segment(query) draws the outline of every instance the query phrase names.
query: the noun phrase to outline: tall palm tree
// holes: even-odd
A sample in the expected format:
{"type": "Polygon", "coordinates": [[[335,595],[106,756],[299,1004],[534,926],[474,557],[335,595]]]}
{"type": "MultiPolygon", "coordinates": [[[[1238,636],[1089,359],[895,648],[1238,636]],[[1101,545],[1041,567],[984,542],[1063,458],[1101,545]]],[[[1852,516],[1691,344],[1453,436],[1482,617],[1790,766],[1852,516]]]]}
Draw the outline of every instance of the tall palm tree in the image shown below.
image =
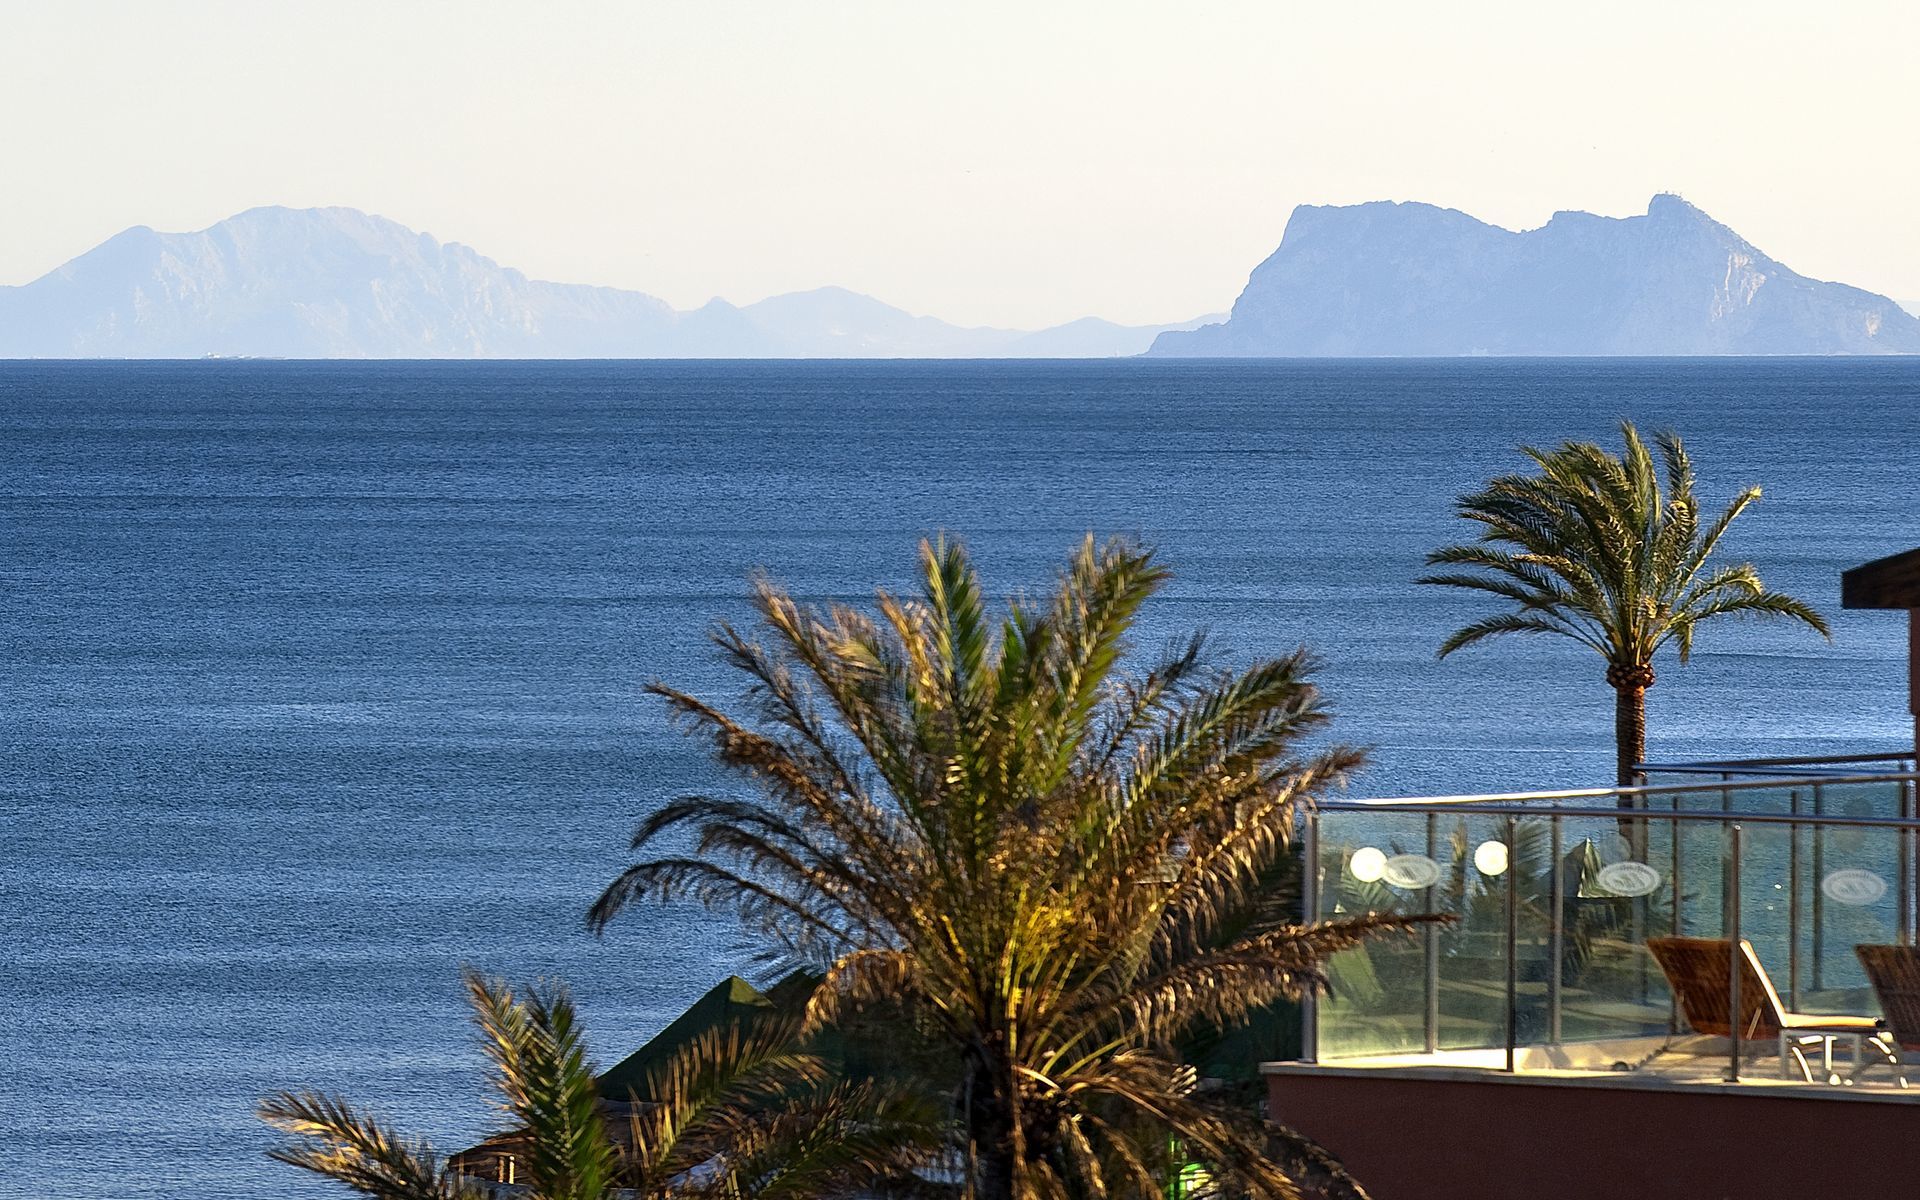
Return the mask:
{"type": "Polygon", "coordinates": [[[688,1041],[646,1079],[646,1100],[626,1104],[601,1096],[571,999],[559,986],[535,987],[523,996],[496,980],[468,972],[466,986],[508,1131],[461,1155],[444,1158],[425,1142],[403,1136],[340,1099],[313,1092],[281,1093],[260,1104],[261,1119],[295,1140],[270,1152],[275,1159],[323,1175],[376,1200],[481,1200],[489,1194],[480,1181],[479,1169],[512,1158],[513,1180],[531,1200],[603,1200],[615,1196],[734,1200],[749,1196],[780,1200],[860,1194],[925,1160],[935,1147],[932,1120],[916,1103],[869,1085],[828,1085],[820,1060],[795,1051],[798,1016],[716,1026],[688,1041]]]}
{"type": "Polygon", "coordinates": [[[842,604],[815,609],[763,580],[754,593],[766,643],[723,623],[714,640],[748,685],[743,717],[662,685],[652,689],[749,784],[750,795],[684,797],[651,815],[632,838],[643,858],[609,885],[589,916],[600,929],[633,900],[692,897],[732,908],[769,939],[770,952],[824,971],[811,1016],[824,1024],[871,1001],[907,1002],[962,1067],[954,1101],[964,1136],[963,1191],[982,1200],[1156,1195],[1170,1173],[1170,1137],[1221,1180],[1256,1198],[1294,1195],[1253,1112],[1199,1090],[1170,1047],[1197,1026],[1229,1027],[1255,1009],[1318,986],[1324,959],[1376,932],[1407,929],[1417,918],[1363,918],[1301,927],[1262,889],[1288,845],[1295,809],[1362,761],[1349,747],[1301,748],[1328,721],[1303,652],[1256,662],[1237,673],[1214,668],[1200,636],[1174,646],[1142,675],[1120,671],[1137,610],[1168,578],[1146,549],[1088,538],[1070,558],[1051,601],[991,619],[980,581],[959,543],[922,544],[919,597],[878,596],[878,617],[842,604]]]}
{"type": "Polygon", "coordinates": [[[1427,565],[1471,568],[1424,576],[1419,582],[1481,591],[1512,602],[1515,607],[1455,630],[1439,647],[1441,657],[1499,634],[1542,633],[1567,637],[1598,652],[1606,661],[1606,682],[1615,690],[1617,783],[1629,787],[1645,754],[1645,694],[1655,683],[1654,658],[1670,642],[1682,663],[1688,662],[1697,628],[1711,618],[1736,615],[1792,619],[1830,637],[1824,618],[1798,599],[1766,589],[1752,564],[1715,562],[1713,555],[1733,521],[1762,495],[1758,487],[1745,488],[1712,522],[1703,522],[1691,463],[1678,436],[1666,431],[1655,436],[1660,465],[1631,422],[1623,422],[1624,452],[1616,456],[1593,442],[1567,442],[1552,452],[1522,447],[1540,473],[1502,476],[1458,501],[1459,515],[1483,527],[1478,542],[1445,547],[1427,556],[1427,565]]]}

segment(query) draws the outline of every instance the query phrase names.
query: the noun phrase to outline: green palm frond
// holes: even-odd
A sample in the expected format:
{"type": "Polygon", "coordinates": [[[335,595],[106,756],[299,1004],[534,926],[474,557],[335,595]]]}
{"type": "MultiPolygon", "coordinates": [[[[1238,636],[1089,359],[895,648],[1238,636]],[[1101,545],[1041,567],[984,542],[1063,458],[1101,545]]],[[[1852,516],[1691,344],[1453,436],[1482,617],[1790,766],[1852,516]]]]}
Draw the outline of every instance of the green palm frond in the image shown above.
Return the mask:
{"type": "Polygon", "coordinates": [[[725,1151],[710,1161],[718,1169],[710,1181],[685,1188],[690,1196],[751,1197],[755,1200],[811,1200],[824,1196],[878,1194],[912,1179],[915,1169],[932,1163],[944,1146],[944,1113],[924,1095],[871,1083],[841,1083],[820,1092],[725,1110],[713,1122],[712,1138],[725,1151]]]}
{"type": "Polygon", "coordinates": [[[570,996],[557,984],[535,986],[521,995],[502,981],[468,971],[464,981],[484,1050],[494,1067],[492,1079],[503,1112],[527,1135],[526,1181],[540,1200],[599,1200],[613,1176],[615,1161],[599,1105],[594,1073],[588,1063],[585,1042],[570,996]]]}
{"type": "Polygon", "coordinates": [[[1690,623],[1717,615],[1742,615],[1795,620],[1826,636],[1831,637],[1831,631],[1824,618],[1809,606],[1796,598],[1775,592],[1763,592],[1758,594],[1733,594],[1712,597],[1690,611],[1690,623]]]}
{"type": "Polygon", "coordinates": [[[1594,443],[1568,442],[1553,450],[1523,448],[1539,474],[1498,478],[1458,502],[1459,515],[1481,526],[1481,541],[1439,548],[1427,557],[1428,565],[1467,568],[1428,574],[1417,582],[1490,594],[1515,606],[1509,612],[1471,623],[1442,640],[1441,657],[1495,636],[1511,633],[1552,633],[1578,641],[1620,666],[1649,665],[1656,649],[1672,640],[1686,658],[1700,621],[1733,612],[1795,619],[1825,634],[1827,625],[1810,607],[1766,591],[1751,563],[1715,565],[1712,557],[1734,520],[1761,495],[1758,488],[1745,489],[1708,525],[1702,528],[1694,467],[1678,435],[1662,431],[1650,446],[1631,423],[1622,423],[1623,450],[1616,456],[1594,443]],[[1739,601],[1735,594],[1778,596],[1762,605],[1739,601]]]}
{"type": "Polygon", "coordinates": [[[485,1193],[448,1167],[426,1142],[406,1138],[338,1098],[308,1091],[279,1093],[264,1100],[258,1110],[261,1120],[296,1141],[268,1152],[273,1159],[328,1178],[374,1200],[479,1200],[485,1193]]]}
{"type": "Polygon", "coordinates": [[[262,1102],[261,1117],[296,1141],[271,1152],[274,1158],[335,1180],[377,1200],[481,1200],[491,1192],[460,1170],[490,1169],[496,1155],[509,1154],[516,1168],[514,1183],[532,1200],[612,1200],[617,1196],[742,1200],[746,1197],[875,1197],[898,1190],[943,1147],[944,1125],[922,1098],[876,1084],[834,1084],[822,1059],[800,1048],[801,1014],[786,1009],[705,1029],[645,1075],[639,1096],[602,1096],[567,991],[552,983],[519,990],[469,971],[467,992],[508,1130],[450,1161],[329,1096],[287,1092],[262,1102]]]}
{"type": "Polygon", "coordinates": [[[676,1050],[669,1060],[647,1074],[644,1095],[628,1106],[621,1170],[626,1184],[644,1191],[656,1189],[720,1155],[739,1152],[733,1132],[745,1115],[781,1105],[810,1103],[827,1076],[819,1058],[795,1050],[796,1020],[769,1020],[733,1023],[709,1029],[676,1050]]]}
{"type": "MultiPolygon", "coordinates": [[[[611,1184],[616,1158],[603,1121],[583,1037],[569,995],[558,985],[535,986],[523,995],[501,982],[468,971],[464,983],[482,1046],[493,1067],[492,1080],[503,1113],[513,1123],[516,1158],[524,1160],[524,1181],[535,1200],[602,1200],[611,1184]]],[[[265,1122],[299,1139],[296,1144],[271,1151],[276,1159],[326,1176],[366,1195],[392,1200],[482,1196],[478,1186],[443,1162],[425,1143],[409,1141],[356,1112],[343,1101],[310,1093],[282,1093],[263,1102],[259,1113],[265,1122]]]]}
{"type": "Polygon", "coordinates": [[[1436,915],[1375,915],[1257,932],[1223,947],[1187,955],[1165,970],[1141,980],[1132,991],[1115,998],[1116,1018],[1141,1031],[1150,1042],[1169,1044],[1200,1026],[1228,1027],[1243,1020],[1249,1012],[1283,999],[1295,999],[1325,987],[1324,962],[1335,954],[1386,935],[1407,934],[1447,918],[1436,915]]]}
{"type": "Polygon", "coordinates": [[[1517,633],[1543,633],[1567,636],[1567,630],[1562,624],[1542,615],[1498,614],[1467,625],[1449,635],[1441,644],[1438,656],[1443,657],[1497,635],[1517,633]]]}

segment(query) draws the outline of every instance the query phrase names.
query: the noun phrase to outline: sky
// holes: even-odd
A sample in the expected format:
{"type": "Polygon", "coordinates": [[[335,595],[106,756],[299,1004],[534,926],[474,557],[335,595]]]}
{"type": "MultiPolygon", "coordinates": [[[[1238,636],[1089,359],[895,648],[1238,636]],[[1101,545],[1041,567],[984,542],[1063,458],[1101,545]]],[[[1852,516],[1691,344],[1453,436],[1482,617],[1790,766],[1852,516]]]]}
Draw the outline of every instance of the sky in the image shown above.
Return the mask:
{"type": "Polygon", "coordinates": [[[1092,314],[1137,324],[1228,309],[1251,269],[1277,246],[1294,205],[1422,199],[1513,228],[1535,228],[1560,208],[1631,216],[1657,191],[1677,191],[1798,272],[1920,300],[1920,173],[1910,61],[1920,41],[1920,4],[1687,0],[1219,3],[765,0],[214,2],[0,2],[0,284],[27,282],[129,225],[188,231],[258,204],[355,206],[471,247],[535,277],[642,289],[681,307],[837,284],[958,323],[1034,327],[1092,314]]]}

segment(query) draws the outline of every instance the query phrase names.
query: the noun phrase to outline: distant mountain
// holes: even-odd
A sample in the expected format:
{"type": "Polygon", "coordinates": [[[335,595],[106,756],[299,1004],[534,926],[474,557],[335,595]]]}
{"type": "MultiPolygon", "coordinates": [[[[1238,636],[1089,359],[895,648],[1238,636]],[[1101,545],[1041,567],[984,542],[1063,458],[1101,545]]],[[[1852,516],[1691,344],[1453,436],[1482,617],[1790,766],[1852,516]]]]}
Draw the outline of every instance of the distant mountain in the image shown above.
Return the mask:
{"type": "Polygon", "coordinates": [[[1841,284],[1816,281],[1793,272],[1677,196],[1655,196],[1645,216],[1617,219],[1564,211],[1537,230],[1512,233],[1461,213],[1424,204],[1380,202],[1346,207],[1297,207],[1274,254],[1256,268],[1226,322],[1159,335],[1150,352],[1159,356],[1313,356],[1891,354],[1920,352],[1920,320],[1887,298],[1841,284]]]}
{"type": "Polygon", "coordinates": [[[1037,332],[959,327],[835,287],[779,296],[741,307],[718,300],[686,312],[639,292],[537,281],[454,242],[445,244],[387,219],[344,208],[294,209],[271,207],[250,210],[197,233],[167,234],[136,226],[26,286],[0,287],[0,357],[197,357],[209,355],[315,358],[348,357],[1095,357],[1142,354],[1160,332],[1198,325],[1127,327],[1089,320],[1037,332]]]}
{"type": "MultiPolygon", "coordinates": [[[[1124,326],[1098,318],[1089,317],[1051,328],[1019,335],[1007,348],[1008,357],[1096,357],[1141,355],[1155,338],[1148,337],[1144,345],[1139,341],[1144,327],[1124,326]]],[[[1162,332],[1191,330],[1226,319],[1224,314],[1214,313],[1183,323],[1154,330],[1156,336],[1162,332]]]]}
{"type": "Polygon", "coordinates": [[[740,311],[762,340],[764,354],[781,357],[974,357],[998,354],[1018,333],[990,328],[963,328],[929,317],[912,315],[868,296],[835,286],[772,297],[744,307],[740,311]]]}

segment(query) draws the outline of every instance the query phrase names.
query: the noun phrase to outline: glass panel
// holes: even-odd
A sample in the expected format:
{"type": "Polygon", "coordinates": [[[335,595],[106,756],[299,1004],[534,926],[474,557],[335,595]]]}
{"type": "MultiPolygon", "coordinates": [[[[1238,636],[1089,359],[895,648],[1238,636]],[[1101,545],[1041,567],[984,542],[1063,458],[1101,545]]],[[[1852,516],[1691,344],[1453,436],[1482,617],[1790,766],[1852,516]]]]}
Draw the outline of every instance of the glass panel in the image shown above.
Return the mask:
{"type": "MultiPolygon", "coordinates": [[[[1901,836],[1897,830],[1830,824],[1805,831],[1807,867],[1801,892],[1805,914],[1801,936],[1806,975],[1799,1008],[1811,1012],[1871,1014],[1879,1011],[1854,948],[1862,944],[1891,944],[1905,939],[1901,916],[1906,870],[1901,836]]],[[[1812,802],[1822,816],[1887,819],[1899,815],[1901,797],[1897,785],[1823,785],[1812,802]]]]}
{"type": "Polygon", "coordinates": [[[1562,922],[1561,1040],[1589,1041],[1662,1035],[1669,1030],[1672,1007],[1664,977],[1644,946],[1647,937],[1669,933],[1673,922],[1671,821],[1625,820],[1614,815],[1561,818],[1562,922]]]}
{"type": "MultiPolygon", "coordinates": [[[[1319,1056],[1324,1059],[1375,1054],[1420,1052],[1426,1050],[1426,938],[1382,938],[1335,956],[1328,964],[1330,989],[1319,1005],[1319,1056]]],[[[1412,857],[1425,858],[1427,818],[1422,815],[1327,813],[1320,822],[1320,918],[1332,919],[1369,913],[1412,913],[1429,911],[1431,882],[1412,857]]]]}
{"type": "MultiPolygon", "coordinates": [[[[1517,963],[1515,997],[1515,1041],[1517,1045],[1541,1044],[1552,1040],[1549,999],[1553,988],[1555,942],[1553,929],[1554,823],[1550,818],[1522,818],[1511,823],[1512,843],[1510,873],[1516,910],[1513,922],[1517,963]]],[[[1505,977],[1499,980],[1504,999],[1505,977]]]]}
{"type": "Polygon", "coordinates": [[[1459,920],[1437,932],[1437,1041],[1439,1049],[1463,1049],[1506,1045],[1506,876],[1514,857],[1506,842],[1505,819],[1488,815],[1448,815],[1438,819],[1436,856],[1444,871],[1436,899],[1440,911],[1455,913],[1459,920]]]}
{"type": "MultiPolygon", "coordinates": [[[[1677,821],[1677,830],[1670,835],[1670,846],[1677,846],[1672,873],[1680,883],[1675,932],[1679,936],[1715,938],[1724,937],[1727,890],[1726,860],[1727,830],[1722,824],[1700,821],[1677,821]]],[[[1729,788],[1674,793],[1667,801],[1673,812],[1725,812],[1731,808],[1735,792],[1729,788]]]]}
{"type": "MultiPolygon", "coordinates": [[[[1794,901],[1799,864],[1794,853],[1793,826],[1766,822],[1742,822],[1740,830],[1740,936],[1753,945],[1757,959],[1789,1011],[1801,971],[1793,934],[1801,911],[1794,901]]],[[[1801,789],[1752,788],[1734,792],[1734,806],[1739,814],[1795,815],[1806,807],[1807,797],[1801,789]]],[[[1723,827],[1724,852],[1731,855],[1731,825],[1723,827]]],[[[1731,885],[1732,865],[1729,859],[1722,873],[1731,885]]]]}

